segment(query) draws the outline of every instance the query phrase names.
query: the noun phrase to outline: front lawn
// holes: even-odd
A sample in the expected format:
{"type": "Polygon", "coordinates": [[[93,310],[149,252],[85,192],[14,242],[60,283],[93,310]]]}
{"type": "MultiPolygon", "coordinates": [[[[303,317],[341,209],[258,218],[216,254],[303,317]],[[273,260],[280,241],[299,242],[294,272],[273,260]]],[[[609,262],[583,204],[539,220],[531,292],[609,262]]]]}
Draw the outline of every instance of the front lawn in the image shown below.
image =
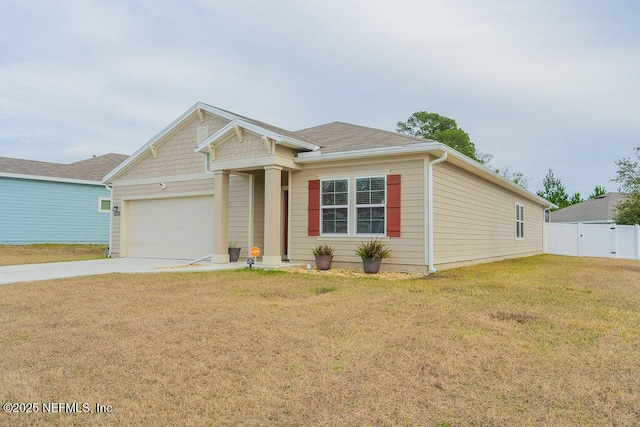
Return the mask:
{"type": "Polygon", "coordinates": [[[616,260],[539,256],[445,271],[427,278],[395,279],[345,277],[340,275],[253,271],[200,272],[133,275],[119,274],[0,286],[0,402],[36,402],[39,414],[0,413],[0,425],[385,425],[460,426],[477,425],[560,426],[605,425],[634,426],[640,421],[640,262],[616,260]],[[41,413],[43,402],[85,403],[95,412],[95,404],[109,405],[112,413],[41,413]]]}
{"type": "Polygon", "coordinates": [[[0,266],[44,263],[98,259],[105,257],[107,245],[56,244],[36,244],[32,245],[0,245],[0,266]]]}

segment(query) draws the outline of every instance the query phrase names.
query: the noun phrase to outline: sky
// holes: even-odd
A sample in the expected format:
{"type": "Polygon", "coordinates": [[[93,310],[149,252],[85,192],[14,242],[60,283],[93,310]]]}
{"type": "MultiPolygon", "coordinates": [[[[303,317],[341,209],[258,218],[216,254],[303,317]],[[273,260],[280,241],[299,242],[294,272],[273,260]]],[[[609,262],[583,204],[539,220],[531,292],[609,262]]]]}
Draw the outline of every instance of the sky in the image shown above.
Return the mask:
{"type": "Polygon", "coordinates": [[[0,156],[67,163],[110,152],[131,154],[198,101],[294,131],[334,120],[393,131],[415,111],[433,112],[452,118],[469,134],[478,151],[493,154],[492,166],[525,174],[530,191],[542,190],[542,180],[550,168],[571,195],[577,191],[586,199],[597,184],[615,192],[616,160],[634,155],[633,148],[640,144],[640,2],[633,0],[494,0],[386,0],[270,0],[155,0],[0,0],[0,156]]]}

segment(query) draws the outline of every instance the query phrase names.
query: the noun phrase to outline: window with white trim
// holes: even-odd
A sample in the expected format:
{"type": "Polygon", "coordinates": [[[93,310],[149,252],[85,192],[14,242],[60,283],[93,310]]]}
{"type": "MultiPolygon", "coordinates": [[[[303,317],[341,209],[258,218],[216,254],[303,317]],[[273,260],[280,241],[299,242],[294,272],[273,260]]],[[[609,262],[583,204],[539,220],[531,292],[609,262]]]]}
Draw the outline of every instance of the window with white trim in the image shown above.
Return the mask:
{"type": "Polygon", "coordinates": [[[111,211],[111,202],[110,198],[99,197],[98,200],[98,212],[105,213],[107,213],[111,211]]]}
{"type": "Polygon", "coordinates": [[[349,203],[348,190],[348,179],[338,179],[334,180],[325,180],[321,181],[321,214],[322,234],[348,234],[348,207],[349,203]]]}
{"type": "Polygon", "coordinates": [[[356,234],[376,234],[383,235],[385,232],[385,190],[386,186],[385,177],[370,177],[366,178],[356,178],[356,234]]]}
{"type": "Polygon", "coordinates": [[[515,208],[515,228],[516,234],[515,232],[516,239],[524,239],[524,206],[516,203],[515,208]]]}
{"type": "Polygon", "coordinates": [[[372,177],[355,177],[335,179],[322,179],[320,185],[321,235],[385,235],[386,221],[386,176],[374,176],[372,177]]]}

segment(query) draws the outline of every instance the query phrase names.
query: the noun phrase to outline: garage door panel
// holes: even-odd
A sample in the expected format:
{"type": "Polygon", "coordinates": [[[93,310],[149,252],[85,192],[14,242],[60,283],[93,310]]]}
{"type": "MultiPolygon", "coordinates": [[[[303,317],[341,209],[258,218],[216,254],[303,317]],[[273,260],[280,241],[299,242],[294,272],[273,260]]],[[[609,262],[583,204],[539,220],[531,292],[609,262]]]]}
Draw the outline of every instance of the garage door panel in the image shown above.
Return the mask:
{"type": "Polygon", "coordinates": [[[213,196],[200,196],[196,197],[183,197],[129,201],[127,212],[129,228],[128,235],[128,256],[133,257],[166,258],[179,259],[192,259],[212,252],[213,232],[212,214],[213,210],[213,196]]]}

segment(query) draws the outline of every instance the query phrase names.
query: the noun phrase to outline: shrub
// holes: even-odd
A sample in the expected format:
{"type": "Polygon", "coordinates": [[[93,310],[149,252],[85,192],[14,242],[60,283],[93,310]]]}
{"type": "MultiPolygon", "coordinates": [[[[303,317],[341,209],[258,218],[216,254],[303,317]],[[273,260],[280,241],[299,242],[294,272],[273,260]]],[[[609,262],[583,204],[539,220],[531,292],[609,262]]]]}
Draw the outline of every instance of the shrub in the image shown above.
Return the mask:
{"type": "Polygon", "coordinates": [[[314,256],[319,256],[328,255],[333,256],[334,253],[334,249],[330,246],[326,244],[322,245],[319,245],[312,249],[312,252],[314,256]]]}
{"type": "Polygon", "coordinates": [[[365,242],[361,242],[356,248],[355,254],[360,257],[364,259],[379,259],[389,258],[391,251],[381,240],[372,238],[370,241],[365,242]]]}

